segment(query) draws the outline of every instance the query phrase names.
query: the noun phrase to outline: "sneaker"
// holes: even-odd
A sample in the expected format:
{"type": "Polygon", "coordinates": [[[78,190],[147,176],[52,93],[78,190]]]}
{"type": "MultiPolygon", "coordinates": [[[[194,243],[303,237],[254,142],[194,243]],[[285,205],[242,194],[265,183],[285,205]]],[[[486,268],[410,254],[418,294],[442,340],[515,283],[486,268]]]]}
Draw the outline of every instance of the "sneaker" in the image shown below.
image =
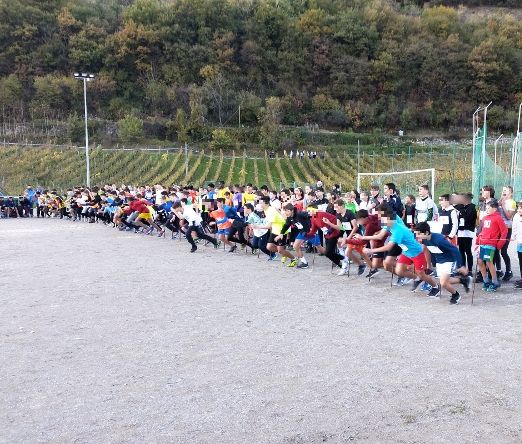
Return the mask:
{"type": "Polygon", "coordinates": [[[359,265],[358,269],[358,273],[357,273],[359,276],[363,274],[364,273],[366,269],[366,265],[359,265]]]}
{"type": "Polygon", "coordinates": [[[197,249],[197,246],[193,246],[190,251],[190,253],[194,253],[197,249]]]}
{"type": "Polygon", "coordinates": [[[220,248],[221,244],[221,241],[220,240],[216,240],[214,243],[214,248],[216,249],[220,248]]]}
{"type": "Polygon", "coordinates": [[[486,291],[489,292],[495,292],[499,289],[501,285],[500,284],[490,283],[489,286],[486,291]]]}
{"type": "Polygon", "coordinates": [[[505,275],[503,271],[499,270],[496,271],[497,277],[497,279],[500,279],[505,275]]]}
{"type": "Polygon", "coordinates": [[[395,283],[394,282],[394,286],[398,286],[400,287],[405,285],[405,278],[403,277],[399,277],[395,283]]]}
{"type": "Polygon", "coordinates": [[[255,248],[254,247],[251,251],[252,256],[253,255],[256,255],[257,254],[259,250],[255,248]]]}
{"type": "Polygon", "coordinates": [[[365,277],[369,279],[371,279],[376,275],[379,273],[379,269],[371,269],[367,275],[365,277]]]}
{"type": "Polygon", "coordinates": [[[281,261],[282,264],[286,264],[285,263],[287,259],[287,258],[286,256],[282,256],[280,261],[281,261]]]}
{"type": "Polygon", "coordinates": [[[469,293],[472,281],[472,277],[471,276],[468,276],[460,278],[460,283],[464,286],[466,293],[469,293]]]}
{"type": "Polygon", "coordinates": [[[432,290],[432,286],[426,282],[424,282],[421,288],[421,291],[426,292],[430,292],[432,290]]]}
{"type": "Polygon", "coordinates": [[[514,288],[517,289],[522,289],[522,279],[517,281],[516,281],[514,285],[514,288]]]}
{"type": "Polygon", "coordinates": [[[341,268],[339,272],[338,271],[337,276],[339,276],[348,275],[349,271],[348,272],[348,268],[341,268]]]}
{"type": "Polygon", "coordinates": [[[414,280],[414,281],[412,285],[411,292],[416,292],[416,291],[419,286],[423,281],[419,279],[414,280]]]}
{"type": "Polygon", "coordinates": [[[514,274],[510,271],[506,271],[502,279],[502,281],[507,282],[512,279],[513,275],[514,274]]]}
{"type": "Polygon", "coordinates": [[[294,260],[291,260],[287,266],[287,267],[291,268],[296,266],[298,264],[298,260],[296,259],[292,259],[294,260]]]}
{"type": "Polygon", "coordinates": [[[483,277],[481,273],[479,273],[481,272],[477,273],[475,279],[475,283],[482,283],[483,281],[483,277]]]}
{"type": "Polygon", "coordinates": [[[235,246],[234,244],[228,251],[229,253],[233,253],[237,248],[236,244],[235,246]]]}
{"type": "Polygon", "coordinates": [[[303,269],[305,269],[309,267],[308,263],[300,262],[299,263],[296,268],[303,269]]]}
{"type": "Polygon", "coordinates": [[[457,292],[451,297],[450,302],[450,304],[458,304],[461,298],[461,295],[457,292]]]}
{"type": "Polygon", "coordinates": [[[440,297],[441,288],[440,285],[436,285],[438,286],[431,288],[431,289],[428,294],[428,297],[440,297]]]}
{"type": "Polygon", "coordinates": [[[488,291],[488,290],[490,283],[488,282],[483,282],[482,289],[484,291],[488,291]]]}
{"type": "Polygon", "coordinates": [[[273,253],[268,257],[267,261],[271,261],[275,260],[277,256],[275,255],[277,254],[273,253]]]}

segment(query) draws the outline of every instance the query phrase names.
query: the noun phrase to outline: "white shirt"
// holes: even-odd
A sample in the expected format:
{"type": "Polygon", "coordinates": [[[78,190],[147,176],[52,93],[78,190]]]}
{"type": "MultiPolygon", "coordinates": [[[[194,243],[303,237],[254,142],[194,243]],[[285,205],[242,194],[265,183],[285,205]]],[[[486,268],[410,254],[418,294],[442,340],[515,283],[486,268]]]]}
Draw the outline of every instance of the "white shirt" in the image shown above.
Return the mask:
{"type": "Polygon", "coordinates": [[[194,211],[194,208],[190,205],[185,205],[184,209],[183,210],[183,218],[187,221],[189,225],[194,225],[196,226],[201,224],[202,223],[202,219],[200,215],[194,211]]]}

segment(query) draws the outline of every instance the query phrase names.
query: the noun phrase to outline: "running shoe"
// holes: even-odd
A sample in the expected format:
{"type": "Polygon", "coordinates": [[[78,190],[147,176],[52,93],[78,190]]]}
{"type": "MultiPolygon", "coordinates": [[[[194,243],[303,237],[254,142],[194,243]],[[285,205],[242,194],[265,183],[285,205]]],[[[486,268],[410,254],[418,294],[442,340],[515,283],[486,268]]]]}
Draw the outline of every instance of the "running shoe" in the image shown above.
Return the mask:
{"type": "Polygon", "coordinates": [[[503,278],[504,274],[505,275],[503,271],[499,270],[496,271],[497,277],[497,279],[499,279],[503,278]]]}
{"type": "Polygon", "coordinates": [[[348,268],[341,268],[339,272],[336,274],[339,276],[348,275],[349,271],[348,272],[348,268]]]}
{"type": "Polygon", "coordinates": [[[513,275],[514,274],[510,271],[506,271],[506,272],[502,278],[502,281],[507,282],[512,279],[513,275]]]}
{"type": "Polygon", "coordinates": [[[472,277],[471,276],[467,276],[465,277],[461,277],[460,279],[460,283],[464,286],[466,293],[469,293],[472,281],[472,277]]]}
{"type": "Polygon", "coordinates": [[[305,269],[309,267],[308,263],[303,262],[299,262],[299,263],[296,268],[303,269],[305,269]]]}
{"type": "Polygon", "coordinates": [[[500,283],[496,284],[494,283],[490,283],[489,286],[486,291],[489,292],[495,292],[501,287],[500,283]]]}
{"type": "Polygon", "coordinates": [[[281,261],[282,264],[286,264],[285,263],[287,259],[287,258],[286,256],[282,256],[280,261],[281,261]]]}
{"type": "Polygon", "coordinates": [[[514,288],[517,289],[522,289],[522,279],[517,281],[516,281],[514,285],[514,288]]]}
{"type": "Polygon", "coordinates": [[[451,297],[450,302],[450,304],[454,304],[455,305],[459,303],[461,298],[461,295],[457,292],[451,297]]]}
{"type": "Polygon", "coordinates": [[[298,264],[298,260],[296,259],[292,259],[294,260],[291,260],[287,266],[287,267],[291,268],[296,266],[298,264]]]}
{"type": "Polygon", "coordinates": [[[214,248],[217,249],[221,246],[221,242],[220,240],[216,240],[214,243],[214,248]]]}
{"type": "Polygon", "coordinates": [[[405,278],[403,277],[398,277],[397,281],[394,284],[394,286],[396,286],[400,287],[405,285],[405,278]]]}
{"type": "Polygon", "coordinates": [[[256,255],[258,253],[258,249],[254,248],[251,250],[251,254],[254,255],[256,255]]]}
{"type": "Polygon", "coordinates": [[[482,283],[483,281],[483,277],[481,273],[480,272],[476,274],[475,279],[475,283],[482,283]]]}
{"type": "Polygon", "coordinates": [[[416,292],[416,291],[419,286],[423,281],[419,279],[414,280],[414,281],[412,285],[411,292],[416,292]]]}
{"type": "Polygon", "coordinates": [[[369,279],[371,279],[376,275],[379,273],[379,269],[371,269],[367,275],[365,277],[369,279]]]}
{"type": "Polygon", "coordinates": [[[196,247],[195,245],[191,248],[190,253],[194,253],[197,249],[197,245],[196,247]]]}
{"type": "Polygon", "coordinates": [[[421,291],[426,292],[430,292],[432,290],[432,286],[426,282],[424,282],[421,288],[421,291]]]}
{"type": "Polygon", "coordinates": [[[359,265],[358,270],[358,274],[359,276],[363,274],[364,273],[366,269],[366,265],[359,265]]]}
{"type": "Polygon", "coordinates": [[[488,290],[490,283],[488,282],[483,282],[482,289],[484,291],[488,291],[488,290]]]}
{"type": "Polygon", "coordinates": [[[431,289],[428,294],[428,297],[440,297],[441,288],[440,285],[438,285],[432,288],[431,289]]]}
{"type": "Polygon", "coordinates": [[[236,244],[235,246],[234,244],[228,251],[229,253],[233,253],[237,248],[236,244]]]}
{"type": "Polygon", "coordinates": [[[277,257],[275,253],[273,253],[268,257],[267,261],[274,261],[276,258],[277,257]]]}

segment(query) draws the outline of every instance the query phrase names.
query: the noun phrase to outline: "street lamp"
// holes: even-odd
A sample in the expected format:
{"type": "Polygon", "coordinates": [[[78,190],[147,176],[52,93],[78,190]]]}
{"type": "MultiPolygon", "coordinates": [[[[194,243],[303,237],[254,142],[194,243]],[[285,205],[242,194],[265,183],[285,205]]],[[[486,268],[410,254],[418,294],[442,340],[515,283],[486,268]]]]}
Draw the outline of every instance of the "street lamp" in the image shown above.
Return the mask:
{"type": "Polygon", "coordinates": [[[90,188],[90,163],[89,154],[88,131],[88,125],[87,102],[87,82],[94,80],[94,74],[86,73],[74,73],[74,78],[78,79],[83,81],[84,91],[84,105],[85,127],[85,141],[86,163],[86,184],[87,188],[90,188]]]}

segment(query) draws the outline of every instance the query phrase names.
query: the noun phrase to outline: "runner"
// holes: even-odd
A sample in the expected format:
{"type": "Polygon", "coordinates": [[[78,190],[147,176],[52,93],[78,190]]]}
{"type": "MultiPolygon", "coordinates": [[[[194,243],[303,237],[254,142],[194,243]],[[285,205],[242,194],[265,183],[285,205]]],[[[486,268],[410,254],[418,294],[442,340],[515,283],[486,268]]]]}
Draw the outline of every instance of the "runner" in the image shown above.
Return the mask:
{"type": "Polygon", "coordinates": [[[415,223],[426,222],[434,220],[437,213],[437,208],[433,200],[430,195],[430,191],[428,185],[421,185],[418,189],[418,197],[415,202],[415,206],[416,212],[417,217],[415,223]]]}
{"type": "Polygon", "coordinates": [[[289,203],[284,206],[284,211],[286,218],[285,224],[282,229],[283,234],[292,226],[296,227],[297,233],[293,245],[295,255],[299,261],[296,268],[308,268],[308,263],[302,251],[302,246],[306,239],[306,236],[310,229],[310,216],[308,212],[298,210],[298,208],[289,203]]]}
{"type": "Polygon", "coordinates": [[[518,202],[517,211],[513,219],[512,230],[512,234],[511,241],[516,243],[518,259],[519,263],[520,275],[520,279],[515,282],[514,288],[518,289],[522,289],[522,202],[518,202]]]}
{"type": "Polygon", "coordinates": [[[192,205],[187,205],[187,199],[184,198],[179,201],[174,203],[173,207],[173,211],[179,219],[184,219],[187,223],[186,238],[191,246],[190,252],[193,253],[197,250],[197,246],[192,236],[193,231],[197,234],[198,238],[206,240],[212,243],[216,249],[219,246],[218,241],[205,233],[201,225],[202,219],[200,215],[196,213],[192,205]]]}
{"type": "Polygon", "coordinates": [[[425,273],[426,268],[426,259],[421,245],[415,238],[412,232],[403,224],[401,219],[387,207],[384,208],[378,207],[378,216],[381,223],[389,228],[391,232],[390,240],[384,247],[365,249],[364,252],[369,255],[375,253],[391,251],[395,245],[399,245],[403,251],[397,259],[396,274],[399,276],[414,279],[412,290],[414,292],[423,280],[433,287],[428,294],[429,297],[437,297],[440,293],[440,287],[434,279],[425,273]],[[413,272],[409,269],[413,264],[413,272]]]}
{"type": "Polygon", "coordinates": [[[507,241],[501,249],[500,253],[505,265],[505,272],[502,281],[507,282],[514,276],[511,269],[511,261],[508,252],[509,243],[512,233],[512,220],[517,210],[517,206],[515,201],[513,198],[513,188],[510,186],[503,186],[502,193],[499,203],[499,212],[507,227],[507,241]]]}
{"type": "Polygon", "coordinates": [[[445,289],[451,293],[450,304],[458,304],[461,298],[459,293],[453,285],[459,283],[464,286],[466,293],[469,292],[472,279],[467,274],[467,268],[463,265],[462,258],[458,249],[446,239],[444,234],[432,233],[430,226],[427,222],[421,222],[415,226],[415,236],[420,241],[428,248],[435,259],[438,276],[440,280],[440,285],[445,289]],[[460,277],[453,276],[455,272],[461,273],[460,277]]]}

